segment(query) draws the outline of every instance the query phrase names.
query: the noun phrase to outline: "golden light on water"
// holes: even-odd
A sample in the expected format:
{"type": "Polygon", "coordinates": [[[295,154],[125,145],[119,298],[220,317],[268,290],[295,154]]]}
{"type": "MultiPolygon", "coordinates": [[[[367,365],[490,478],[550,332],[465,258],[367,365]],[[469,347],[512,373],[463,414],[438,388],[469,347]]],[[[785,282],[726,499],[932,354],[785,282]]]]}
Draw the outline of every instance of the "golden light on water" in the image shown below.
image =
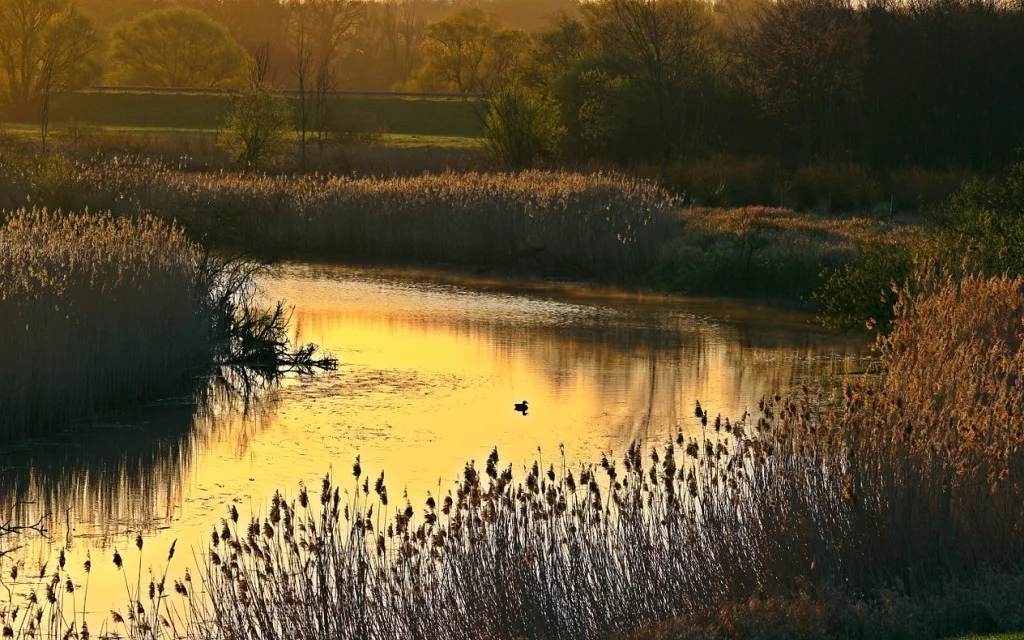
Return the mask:
{"type": "MultiPolygon", "coordinates": [[[[692,414],[696,399],[712,413],[736,418],[765,394],[864,368],[865,344],[813,331],[806,318],[721,303],[647,300],[570,290],[525,292],[496,285],[469,285],[421,275],[386,276],[377,272],[295,266],[265,282],[267,296],[294,304],[293,329],[298,340],[316,342],[339,358],[340,370],[308,379],[290,379],[259,397],[247,413],[215,402],[212,415],[192,420],[190,405],[180,402],[138,412],[75,441],[20,452],[21,467],[0,459],[0,504],[33,500],[20,508],[26,516],[49,514],[52,543],[70,543],[69,564],[74,568],[92,553],[89,606],[101,615],[126,601],[125,580],[108,560],[114,546],[121,551],[134,579],[140,556],[133,547],[134,531],[145,532],[143,582],[148,583],[148,567],[161,574],[168,547],[177,538],[179,550],[167,575],[180,576],[202,553],[212,529],[235,503],[243,517],[262,512],[275,489],[294,496],[301,481],[314,488],[326,472],[348,479],[356,454],[371,477],[385,469],[392,504],[404,506],[403,487],[418,509],[429,491],[446,493],[467,460],[481,461],[497,445],[503,462],[520,468],[540,456],[545,465],[559,462],[562,444],[568,464],[598,460],[603,451],[617,451],[635,438],[660,443],[679,429],[700,429],[692,414]],[[524,398],[531,404],[526,417],[512,410],[524,398]]],[[[45,560],[53,550],[36,544],[23,557],[27,570],[45,560]]]]}

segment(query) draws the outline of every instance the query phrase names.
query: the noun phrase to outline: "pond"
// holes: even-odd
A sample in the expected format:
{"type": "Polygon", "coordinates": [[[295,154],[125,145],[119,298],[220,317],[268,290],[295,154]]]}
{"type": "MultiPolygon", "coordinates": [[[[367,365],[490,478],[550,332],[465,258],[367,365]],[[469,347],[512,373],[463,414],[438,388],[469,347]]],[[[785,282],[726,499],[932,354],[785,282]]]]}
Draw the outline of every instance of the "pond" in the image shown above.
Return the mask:
{"type": "MultiPolygon", "coordinates": [[[[467,461],[482,463],[496,446],[503,462],[521,468],[539,457],[544,465],[598,461],[606,450],[617,454],[634,439],[660,445],[679,430],[701,432],[693,411],[697,400],[711,413],[734,418],[756,409],[760,397],[804,385],[826,386],[864,370],[870,362],[870,347],[864,336],[840,336],[817,329],[808,315],[729,302],[630,295],[577,286],[513,283],[434,272],[357,269],[309,264],[284,265],[261,282],[268,300],[282,299],[293,305],[292,330],[298,342],[315,342],[338,358],[339,370],[308,378],[292,378],[248,395],[212,392],[200,411],[191,397],[170,399],[102,420],[68,438],[9,447],[0,454],[0,508],[47,524],[52,546],[32,542],[19,552],[24,574],[34,574],[63,545],[73,570],[92,557],[87,609],[102,617],[127,601],[126,589],[148,584],[150,567],[160,579],[173,540],[178,551],[166,575],[177,579],[201,557],[211,531],[233,503],[244,518],[264,511],[275,489],[294,497],[301,482],[315,488],[328,472],[348,483],[356,455],[372,478],[384,468],[393,504],[404,507],[403,487],[418,510],[428,494],[445,495],[467,461]],[[117,548],[125,558],[126,570],[121,576],[109,559],[117,548]],[[525,399],[530,403],[525,416],[512,407],[525,399]],[[139,531],[146,542],[141,554],[134,546],[139,531]]],[[[80,588],[87,578],[79,569],[80,588]]]]}

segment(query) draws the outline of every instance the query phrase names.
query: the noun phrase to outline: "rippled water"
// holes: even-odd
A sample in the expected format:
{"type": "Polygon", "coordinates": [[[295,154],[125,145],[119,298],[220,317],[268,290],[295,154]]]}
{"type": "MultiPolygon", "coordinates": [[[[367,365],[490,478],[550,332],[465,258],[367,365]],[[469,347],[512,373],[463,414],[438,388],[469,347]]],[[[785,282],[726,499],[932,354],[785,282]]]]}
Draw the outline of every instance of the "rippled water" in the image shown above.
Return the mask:
{"type": "MultiPolygon", "coordinates": [[[[790,389],[800,383],[827,384],[866,367],[868,350],[864,339],[844,338],[815,329],[806,316],[730,303],[611,295],[584,288],[519,286],[433,274],[290,265],[263,282],[267,296],[294,304],[293,327],[297,340],[316,342],[339,358],[339,371],[305,379],[294,378],[249,400],[216,394],[200,416],[190,397],[173,399],[107,419],[72,438],[9,448],[0,453],[0,509],[13,509],[24,519],[45,518],[53,544],[67,546],[72,568],[93,556],[88,608],[103,614],[125,600],[125,580],[108,560],[115,547],[123,551],[134,590],[138,563],[162,573],[171,540],[180,541],[169,575],[180,577],[232,502],[244,516],[263,509],[276,488],[294,495],[300,482],[315,485],[326,472],[347,476],[357,453],[371,476],[385,468],[394,503],[403,503],[395,489],[407,487],[413,504],[421,504],[428,490],[444,494],[467,460],[482,460],[497,445],[504,461],[520,466],[535,459],[554,460],[562,444],[569,462],[592,461],[637,439],[663,441],[678,429],[700,429],[692,414],[697,399],[713,414],[736,417],[755,408],[762,395],[790,389]],[[525,399],[531,404],[526,417],[515,412],[512,405],[525,399]],[[142,555],[133,546],[136,531],[147,536],[142,555]]],[[[53,547],[31,543],[19,556],[30,574],[54,554],[53,547]]]]}

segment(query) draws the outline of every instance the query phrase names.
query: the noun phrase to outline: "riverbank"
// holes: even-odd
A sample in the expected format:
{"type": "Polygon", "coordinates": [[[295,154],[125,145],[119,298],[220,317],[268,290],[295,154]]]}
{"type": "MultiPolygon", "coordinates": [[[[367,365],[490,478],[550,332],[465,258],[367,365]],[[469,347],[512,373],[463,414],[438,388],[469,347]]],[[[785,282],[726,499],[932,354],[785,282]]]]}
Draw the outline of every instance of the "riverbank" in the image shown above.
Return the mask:
{"type": "Polygon", "coordinates": [[[665,293],[743,298],[780,305],[815,308],[811,295],[822,282],[822,272],[855,263],[866,251],[908,243],[917,234],[916,226],[855,216],[822,216],[766,207],[727,209],[690,208],[652,183],[617,175],[560,172],[490,173],[446,173],[411,177],[361,178],[186,172],[137,158],[76,162],[59,155],[30,161],[8,161],[3,167],[6,186],[0,189],[0,204],[11,208],[28,199],[68,209],[112,210],[122,215],[144,211],[183,225],[191,237],[209,247],[277,260],[309,259],[348,263],[440,265],[473,271],[587,281],[665,293]]]}
{"type": "Polygon", "coordinates": [[[201,248],[189,240],[181,229],[153,218],[127,219],[98,214],[67,215],[38,210],[22,210],[8,214],[0,230],[0,347],[5,364],[0,370],[0,415],[4,416],[0,439],[42,434],[57,425],[81,419],[103,409],[181,387],[190,374],[210,363],[223,310],[216,307],[217,289],[216,274],[207,268],[201,248]]]}
{"type": "Polygon", "coordinates": [[[0,440],[38,436],[80,422],[99,412],[190,388],[192,378],[206,376],[215,364],[247,367],[271,378],[279,368],[329,365],[328,360],[318,360],[314,350],[291,352],[285,335],[287,319],[282,306],[264,312],[253,305],[255,266],[213,258],[179,227],[153,217],[51,212],[44,209],[23,209],[5,213],[0,226],[0,349],[5,365],[0,372],[0,414],[4,417],[0,440]]]}

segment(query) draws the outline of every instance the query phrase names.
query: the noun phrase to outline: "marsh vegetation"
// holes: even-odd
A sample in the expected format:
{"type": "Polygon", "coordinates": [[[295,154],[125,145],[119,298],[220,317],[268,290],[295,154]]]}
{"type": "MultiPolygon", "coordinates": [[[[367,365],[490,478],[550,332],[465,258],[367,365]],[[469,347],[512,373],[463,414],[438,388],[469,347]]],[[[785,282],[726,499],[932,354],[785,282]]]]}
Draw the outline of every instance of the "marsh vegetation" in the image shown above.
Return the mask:
{"type": "Polygon", "coordinates": [[[22,209],[6,214],[0,233],[0,327],[4,365],[0,374],[0,411],[4,416],[3,439],[35,435],[89,416],[107,408],[178,391],[217,365],[242,363],[262,368],[333,366],[333,360],[316,355],[315,346],[293,351],[286,337],[287,314],[282,305],[272,312],[260,312],[254,300],[253,264],[219,260],[188,239],[180,227],[149,217],[115,217],[109,214],[69,214],[43,209],[22,209]]]}
{"type": "Polygon", "coordinates": [[[677,293],[760,298],[812,306],[811,294],[822,284],[822,270],[838,270],[872,251],[903,251],[920,236],[915,226],[862,217],[823,217],[755,206],[724,210],[685,207],[684,202],[653,183],[618,174],[541,171],[489,173],[442,173],[403,177],[299,176],[194,172],[133,156],[73,160],[58,156],[0,162],[8,186],[0,188],[0,200],[14,207],[25,200],[128,214],[143,211],[183,227],[204,246],[274,258],[304,258],[385,263],[440,263],[474,269],[600,281],[677,293]]]}

